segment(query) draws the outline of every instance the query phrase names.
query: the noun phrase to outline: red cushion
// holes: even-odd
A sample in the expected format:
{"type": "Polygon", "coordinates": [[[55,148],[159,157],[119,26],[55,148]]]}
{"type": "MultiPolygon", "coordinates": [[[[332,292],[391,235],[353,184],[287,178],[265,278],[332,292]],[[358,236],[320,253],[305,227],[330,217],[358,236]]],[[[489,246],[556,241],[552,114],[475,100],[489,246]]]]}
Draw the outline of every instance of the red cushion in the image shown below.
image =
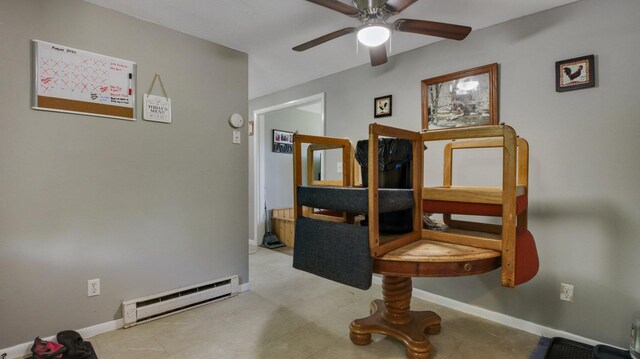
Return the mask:
{"type": "MultiPolygon", "coordinates": [[[[423,200],[423,212],[428,213],[456,214],[463,215],[495,216],[498,217],[502,216],[502,205],[498,204],[486,204],[461,202],[430,200],[423,200]]],[[[516,214],[520,214],[526,210],[528,205],[528,200],[527,195],[521,195],[516,198],[516,214]]]]}
{"type": "Polygon", "coordinates": [[[515,285],[523,284],[533,278],[537,273],[539,269],[539,260],[535,241],[531,233],[525,229],[518,229],[516,235],[516,255],[515,278],[515,285]]]}

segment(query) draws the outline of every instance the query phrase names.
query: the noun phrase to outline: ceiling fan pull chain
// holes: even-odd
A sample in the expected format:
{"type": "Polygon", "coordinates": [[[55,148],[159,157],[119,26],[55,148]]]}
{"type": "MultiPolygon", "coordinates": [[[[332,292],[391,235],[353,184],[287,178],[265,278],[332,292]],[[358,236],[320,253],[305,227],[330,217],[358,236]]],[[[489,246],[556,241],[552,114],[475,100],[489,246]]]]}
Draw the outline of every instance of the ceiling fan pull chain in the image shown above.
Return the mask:
{"type": "Polygon", "coordinates": [[[389,40],[389,53],[391,56],[392,52],[392,43],[393,35],[390,35],[389,40]]]}

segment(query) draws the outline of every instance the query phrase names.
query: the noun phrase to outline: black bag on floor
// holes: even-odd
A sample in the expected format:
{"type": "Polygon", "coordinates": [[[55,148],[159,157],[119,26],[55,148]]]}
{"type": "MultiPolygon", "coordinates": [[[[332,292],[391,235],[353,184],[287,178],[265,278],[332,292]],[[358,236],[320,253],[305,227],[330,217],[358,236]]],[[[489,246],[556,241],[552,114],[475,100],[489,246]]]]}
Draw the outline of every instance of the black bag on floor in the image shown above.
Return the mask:
{"type": "Polygon", "coordinates": [[[67,349],[63,356],[63,359],[98,359],[94,352],[91,343],[84,341],[78,332],[71,330],[66,330],[58,333],[56,338],[58,343],[64,345],[67,349]]]}

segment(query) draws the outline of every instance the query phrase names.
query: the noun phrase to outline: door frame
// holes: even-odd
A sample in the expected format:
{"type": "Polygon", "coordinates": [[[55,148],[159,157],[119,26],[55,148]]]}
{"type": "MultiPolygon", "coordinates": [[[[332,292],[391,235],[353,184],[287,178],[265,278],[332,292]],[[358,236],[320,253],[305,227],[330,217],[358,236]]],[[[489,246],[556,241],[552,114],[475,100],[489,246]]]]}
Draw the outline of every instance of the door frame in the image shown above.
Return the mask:
{"type": "MultiPolygon", "coordinates": [[[[264,216],[265,196],[265,151],[263,150],[264,144],[262,140],[265,129],[264,117],[267,113],[284,109],[296,107],[307,104],[319,102],[321,110],[320,115],[321,121],[322,135],[325,135],[325,115],[326,111],[325,106],[325,92],[318,94],[259,109],[253,111],[253,118],[255,129],[255,133],[253,137],[253,156],[254,160],[253,167],[253,185],[254,212],[252,225],[254,232],[254,238],[249,238],[249,243],[256,246],[259,245],[262,234],[259,230],[260,224],[265,222],[266,218],[264,216]]],[[[324,177],[324,158],[321,158],[321,163],[322,173],[324,177]]]]}

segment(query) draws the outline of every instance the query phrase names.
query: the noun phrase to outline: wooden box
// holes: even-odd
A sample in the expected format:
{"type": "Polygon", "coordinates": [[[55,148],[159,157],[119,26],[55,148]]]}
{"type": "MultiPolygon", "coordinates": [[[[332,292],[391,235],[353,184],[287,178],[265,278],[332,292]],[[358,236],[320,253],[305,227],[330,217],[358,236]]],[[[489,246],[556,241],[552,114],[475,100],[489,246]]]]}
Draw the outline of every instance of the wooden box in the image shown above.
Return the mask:
{"type": "Polygon", "coordinates": [[[283,242],[289,247],[293,248],[295,239],[294,236],[294,215],[293,208],[284,208],[280,209],[273,209],[272,216],[272,230],[275,235],[283,242]]]}

